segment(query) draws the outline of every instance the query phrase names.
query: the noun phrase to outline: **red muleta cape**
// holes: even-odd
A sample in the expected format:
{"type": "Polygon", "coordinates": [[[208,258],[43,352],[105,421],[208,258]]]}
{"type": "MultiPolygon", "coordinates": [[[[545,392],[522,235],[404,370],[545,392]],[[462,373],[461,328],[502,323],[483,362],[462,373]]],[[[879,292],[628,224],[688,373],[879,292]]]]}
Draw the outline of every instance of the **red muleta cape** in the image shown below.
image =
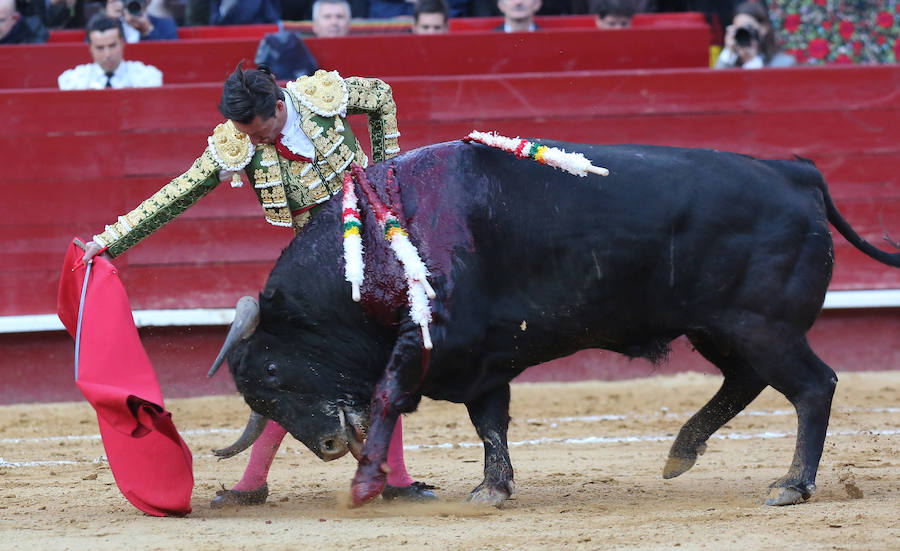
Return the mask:
{"type": "MultiPolygon", "coordinates": [[[[120,491],[137,509],[154,516],[183,516],[191,513],[190,500],[193,481],[191,452],[176,430],[169,412],[164,409],[163,399],[153,368],[139,339],[126,293],[112,263],[98,256],[93,261],[83,306],[80,343],[76,343],[76,384],[96,411],[100,432],[110,467],[120,491]]],[[[58,316],[70,334],[76,339],[78,314],[86,268],[81,259],[85,252],[72,242],[67,252],[61,275],[58,298],[58,316]]]]}

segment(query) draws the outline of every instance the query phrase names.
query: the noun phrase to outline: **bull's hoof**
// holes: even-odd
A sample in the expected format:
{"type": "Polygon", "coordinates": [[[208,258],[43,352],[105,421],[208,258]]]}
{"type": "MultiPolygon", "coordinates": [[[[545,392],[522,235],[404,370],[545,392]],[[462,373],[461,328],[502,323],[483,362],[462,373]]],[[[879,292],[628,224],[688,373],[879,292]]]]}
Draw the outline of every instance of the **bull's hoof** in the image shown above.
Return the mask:
{"type": "Polygon", "coordinates": [[[781,506],[798,504],[807,500],[810,498],[815,489],[815,484],[803,489],[794,486],[786,487],[772,487],[764,504],[768,506],[781,506]]]}
{"type": "Polygon", "coordinates": [[[253,490],[244,491],[223,489],[216,492],[216,496],[210,501],[210,509],[218,509],[231,506],[261,505],[266,502],[268,494],[268,487],[266,482],[260,487],[253,490]]]}
{"type": "Polygon", "coordinates": [[[468,502],[479,504],[491,505],[500,508],[514,492],[515,486],[514,481],[510,480],[504,485],[489,485],[485,483],[481,484],[472,491],[467,499],[468,502]]]}
{"type": "Polygon", "coordinates": [[[358,482],[354,481],[351,486],[351,507],[359,507],[367,503],[377,497],[386,486],[386,477],[379,477],[374,480],[358,482]]]}
{"type": "Polygon", "coordinates": [[[692,455],[687,454],[679,456],[673,455],[669,456],[663,470],[663,479],[670,479],[680,475],[692,468],[696,461],[697,457],[705,452],[707,447],[706,443],[702,443],[696,447],[696,452],[692,455]]]}
{"type": "Polygon", "coordinates": [[[397,499],[404,501],[417,502],[435,501],[437,498],[432,490],[436,487],[417,481],[408,486],[400,487],[387,485],[381,493],[383,499],[390,501],[397,499]]]}
{"type": "Polygon", "coordinates": [[[696,463],[696,457],[691,458],[669,457],[663,469],[663,479],[670,479],[678,476],[689,470],[696,463]]]}

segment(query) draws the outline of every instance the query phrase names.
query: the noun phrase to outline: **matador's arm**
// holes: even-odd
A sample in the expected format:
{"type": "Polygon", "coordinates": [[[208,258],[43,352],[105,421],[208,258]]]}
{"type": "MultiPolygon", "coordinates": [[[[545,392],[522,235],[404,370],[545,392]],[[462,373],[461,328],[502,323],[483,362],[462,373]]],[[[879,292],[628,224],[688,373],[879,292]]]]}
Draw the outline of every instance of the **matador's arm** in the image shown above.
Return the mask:
{"type": "Polygon", "coordinates": [[[347,87],[348,95],[347,115],[367,113],[369,130],[372,147],[372,157],[374,162],[381,162],[394,156],[400,151],[398,140],[400,135],[397,122],[396,107],[392,95],[391,87],[380,79],[356,77],[349,77],[344,79],[347,87]]]}
{"type": "Polygon", "coordinates": [[[218,125],[209,141],[209,146],[184,174],[177,177],[129,213],[119,217],[115,223],[106,226],[105,231],[92,239],[100,247],[108,247],[108,253],[113,257],[118,256],[182,213],[219,184],[219,171],[223,169],[231,171],[241,170],[252,157],[254,149],[245,135],[237,131],[229,122],[218,125]]]}

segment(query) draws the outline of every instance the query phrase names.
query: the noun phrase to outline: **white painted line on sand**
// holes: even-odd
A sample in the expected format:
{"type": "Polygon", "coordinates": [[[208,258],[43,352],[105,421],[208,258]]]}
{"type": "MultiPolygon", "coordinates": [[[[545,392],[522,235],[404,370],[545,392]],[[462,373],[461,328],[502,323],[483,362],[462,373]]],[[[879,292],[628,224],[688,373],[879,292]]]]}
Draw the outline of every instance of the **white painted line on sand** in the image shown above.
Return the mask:
{"type": "MultiPolygon", "coordinates": [[[[576,445],[611,444],[645,442],[659,442],[672,441],[676,438],[670,434],[659,434],[655,435],[630,435],[609,437],[601,436],[592,436],[573,438],[560,438],[544,437],[537,439],[509,442],[509,447],[536,446],[552,444],[576,445]]],[[[70,460],[51,461],[47,460],[7,461],[0,457],[0,468],[6,467],[11,468],[90,464],[105,462],[105,457],[88,461],[70,460]]],[[[734,432],[721,434],[713,434],[711,438],[723,440],[740,440],[785,438],[795,436],[796,432],[769,432],[749,433],[734,432]]],[[[457,442],[453,443],[404,445],[404,451],[416,451],[436,449],[473,448],[483,447],[481,442],[457,442]]],[[[900,435],[900,429],[874,429],[872,430],[852,430],[828,432],[827,437],[861,436],[859,435],[890,436],[900,435]]],[[[194,431],[186,431],[182,434],[191,434],[200,435],[213,433],[240,432],[236,429],[202,429],[194,431]]],[[[193,453],[193,458],[214,458],[212,454],[193,453]]],[[[22,442],[26,440],[34,442],[39,439],[6,439],[22,442]]],[[[65,439],[67,437],[48,437],[43,440],[65,439]]],[[[288,453],[281,449],[279,453],[288,453]]],[[[294,454],[306,452],[302,450],[294,454]]]]}

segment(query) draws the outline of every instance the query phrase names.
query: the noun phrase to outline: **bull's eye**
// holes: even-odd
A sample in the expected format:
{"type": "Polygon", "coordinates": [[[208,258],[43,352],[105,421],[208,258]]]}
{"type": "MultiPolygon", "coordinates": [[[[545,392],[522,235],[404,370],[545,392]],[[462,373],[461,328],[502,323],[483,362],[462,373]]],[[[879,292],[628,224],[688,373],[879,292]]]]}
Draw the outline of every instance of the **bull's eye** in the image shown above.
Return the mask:
{"type": "Polygon", "coordinates": [[[265,380],[266,384],[272,387],[276,387],[279,385],[278,376],[278,369],[276,364],[273,362],[267,365],[265,369],[265,380]]]}

